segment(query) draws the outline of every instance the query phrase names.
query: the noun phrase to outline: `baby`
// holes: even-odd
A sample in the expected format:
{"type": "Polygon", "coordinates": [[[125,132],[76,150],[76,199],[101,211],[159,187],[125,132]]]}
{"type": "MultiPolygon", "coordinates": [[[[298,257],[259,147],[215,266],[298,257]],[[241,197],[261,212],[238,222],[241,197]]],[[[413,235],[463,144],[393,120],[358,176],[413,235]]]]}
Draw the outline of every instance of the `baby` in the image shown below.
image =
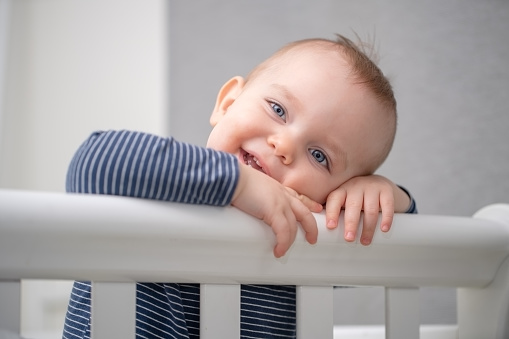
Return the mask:
{"type": "MultiPolygon", "coordinates": [[[[312,212],[319,212],[326,206],[327,227],[336,228],[341,209],[345,209],[345,240],[356,240],[361,211],[364,215],[360,242],[365,245],[371,242],[381,209],[381,230],[388,231],[391,225],[394,212],[416,213],[415,203],[408,193],[386,178],[373,174],[386,158],[392,146],[396,128],[396,104],[390,84],[372,61],[348,39],[339,36],[337,41],[318,39],[299,41],[284,47],[253,70],[245,79],[238,76],[231,79],[220,89],[210,121],[213,127],[205,148],[139,132],[123,131],[95,132],[79,149],[71,162],[67,178],[67,192],[120,195],[177,202],[223,206],[231,204],[271,226],[276,236],[275,257],[283,256],[294,241],[298,225],[305,231],[307,242],[316,243],[318,230],[312,212]]],[[[171,283],[137,283],[136,337],[199,338],[199,285],[171,283]]],[[[241,285],[241,338],[295,337],[295,286],[241,285]]],[[[63,338],[89,338],[91,325],[90,308],[91,283],[75,281],[64,326],[63,338]]]]}
{"type": "MultiPolygon", "coordinates": [[[[390,84],[370,59],[349,40],[339,37],[337,41],[315,39],[300,41],[287,45],[252,71],[246,79],[235,77],[229,80],[220,91],[210,122],[214,127],[207,142],[208,147],[237,155],[239,161],[268,175],[285,186],[307,197],[308,207],[315,211],[318,207],[309,202],[326,203],[327,226],[331,228],[336,227],[340,209],[345,207],[345,240],[355,241],[361,210],[364,210],[364,226],[362,230],[361,243],[370,244],[381,208],[382,212],[381,229],[388,232],[392,222],[393,212],[406,212],[411,205],[409,195],[389,180],[372,174],[386,158],[392,146],[396,129],[396,104],[390,84]]],[[[243,205],[243,198],[234,197],[232,204],[256,216],[248,208],[255,209],[252,195],[245,195],[249,202],[243,205]]],[[[237,192],[250,183],[242,174],[237,192]]],[[[261,192],[260,203],[268,203],[266,194],[261,192]]],[[[275,254],[282,255],[286,246],[275,254]]],[[[307,235],[314,235],[311,229],[307,235]]]]}

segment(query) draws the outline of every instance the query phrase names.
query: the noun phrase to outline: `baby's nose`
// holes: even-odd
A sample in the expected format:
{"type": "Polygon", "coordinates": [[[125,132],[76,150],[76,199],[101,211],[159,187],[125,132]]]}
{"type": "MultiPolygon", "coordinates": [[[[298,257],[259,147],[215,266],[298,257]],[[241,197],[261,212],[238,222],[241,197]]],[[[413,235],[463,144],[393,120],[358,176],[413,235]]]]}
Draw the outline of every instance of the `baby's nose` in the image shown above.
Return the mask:
{"type": "Polygon", "coordinates": [[[274,136],[269,137],[268,142],[274,149],[274,154],[279,157],[284,164],[287,165],[291,164],[294,160],[295,144],[291,138],[287,135],[280,135],[274,136]]]}

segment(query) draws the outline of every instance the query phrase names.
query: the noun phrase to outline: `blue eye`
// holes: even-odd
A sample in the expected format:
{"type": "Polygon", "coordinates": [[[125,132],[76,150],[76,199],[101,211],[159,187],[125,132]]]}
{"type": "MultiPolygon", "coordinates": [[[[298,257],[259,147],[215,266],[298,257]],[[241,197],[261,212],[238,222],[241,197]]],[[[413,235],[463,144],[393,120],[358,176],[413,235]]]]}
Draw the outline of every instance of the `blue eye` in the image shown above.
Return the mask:
{"type": "Polygon", "coordinates": [[[314,149],[311,149],[310,152],[314,159],[321,164],[328,167],[328,163],[327,159],[325,155],[322,151],[314,149]]]}
{"type": "Polygon", "coordinates": [[[286,121],[286,114],[283,108],[279,105],[275,103],[270,103],[271,106],[274,112],[281,118],[285,121],[286,121]]]}

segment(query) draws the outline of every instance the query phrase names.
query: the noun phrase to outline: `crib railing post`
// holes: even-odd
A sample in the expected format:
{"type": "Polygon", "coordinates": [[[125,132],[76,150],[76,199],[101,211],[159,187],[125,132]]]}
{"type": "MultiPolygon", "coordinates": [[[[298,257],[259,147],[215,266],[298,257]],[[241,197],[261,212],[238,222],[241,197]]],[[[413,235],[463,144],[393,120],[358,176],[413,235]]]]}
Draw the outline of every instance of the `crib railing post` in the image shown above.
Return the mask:
{"type": "Polygon", "coordinates": [[[417,339],[420,335],[420,321],[419,288],[397,288],[387,287],[385,289],[386,331],[386,339],[417,339]]]}
{"type": "Polygon", "coordinates": [[[459,288],[457,293],[458,331],[460,338],[473,339],[482,337],[487,338],[505,339],[509,338],[509,256],[501,266],[494,280],[486,288],[459,288]]]}
{"type": "MultiPolygon", "coordinates": [[[[460,338],[474,339],[479,337],[488,338],[504,339],[509,338],[509,256],[504,259],[500,266],[492,282],[487,286],[483,288],[459,288],[457,294],[458,333],[460,338]]],[[[503,224],[509,228],[509,204],[495,204],[484,207],[474,214],[474,218],[489,220],[503,224]]]]}
{"type": "Polygon", "coordinates": [[[200,338],[204,339],[227,338],[240,338],[240,285],[202,284],[200,291],[200,338]]]}
{"type": "Polygon", "coordinates": [[[14,333],[20,333],[21,325],[21,281],[0,281],[0,329],[14,333]]]}
{"type": "Polygon", "coordinates": [[[297,338],[333,338],[333,286],[297,286],[296,295],[296,304],[297,338]]]}
{"type": "Polygon", "coordinates": [[[136,299],[136,283],[131,283],[94,282],[92,285],[92,339],[103,339],[118,338],[135,339],[136,299]]]}

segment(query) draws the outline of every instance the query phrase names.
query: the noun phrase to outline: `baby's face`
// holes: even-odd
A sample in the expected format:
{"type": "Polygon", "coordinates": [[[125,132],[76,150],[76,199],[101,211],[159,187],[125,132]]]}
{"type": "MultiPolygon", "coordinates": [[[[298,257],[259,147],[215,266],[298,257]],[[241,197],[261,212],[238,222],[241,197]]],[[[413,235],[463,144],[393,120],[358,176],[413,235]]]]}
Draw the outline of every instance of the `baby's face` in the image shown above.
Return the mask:
{"type": "Polygon", "coordinates": [[[242,78],[237,78],[224,95],[220,95],[211,119],[213,128],[206,146],[235,154],[241,162],[265,173],[282,183],[320,203],[324,203],[328,194],[350,178],[363,174],[370,157],[379,152],[381,142],[386,136],[383,130],[386,126],[379,114],[380,106],[373,96],[361,85],[353,84],[348,77],[351,68],[333,52],[301,51],[297,54],[280,58],[277,65],[244,84],[242,78]]]}

